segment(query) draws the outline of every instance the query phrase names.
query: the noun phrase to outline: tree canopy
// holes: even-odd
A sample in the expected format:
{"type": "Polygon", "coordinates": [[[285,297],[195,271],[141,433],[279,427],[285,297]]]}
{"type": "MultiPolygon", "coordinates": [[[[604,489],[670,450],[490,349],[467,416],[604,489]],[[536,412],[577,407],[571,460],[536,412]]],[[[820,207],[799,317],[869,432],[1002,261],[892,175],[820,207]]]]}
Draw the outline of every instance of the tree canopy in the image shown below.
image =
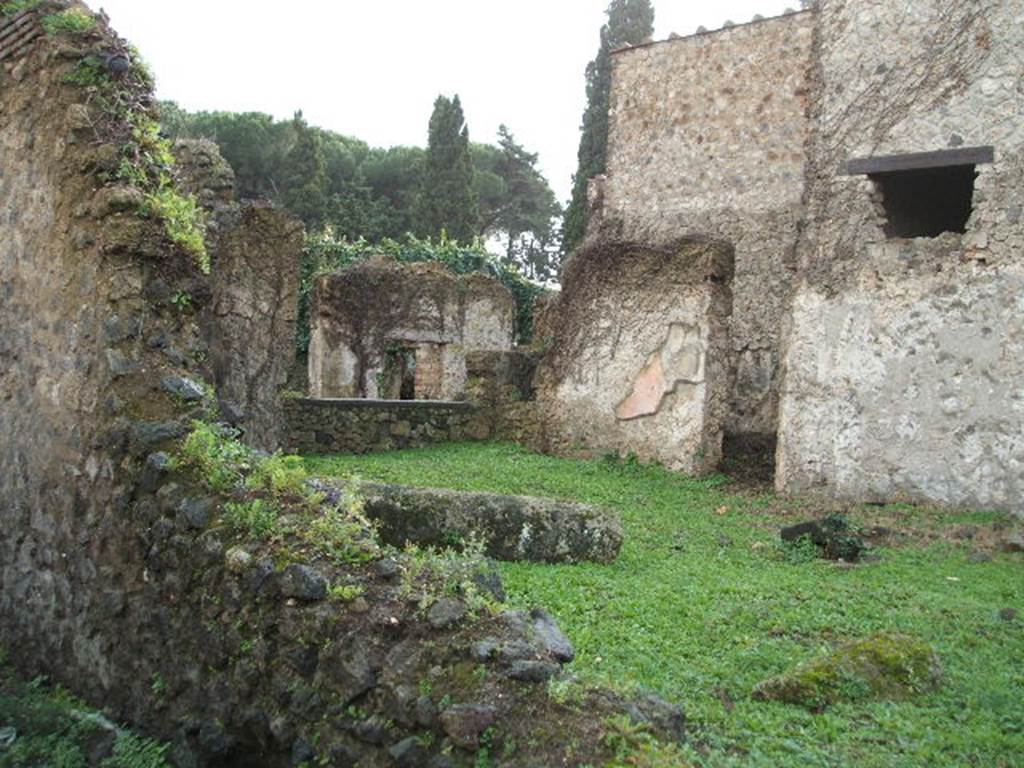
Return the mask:
{"type": "Polygon", "coordinates": [[[559,208],[549,184],[537,168],[537,157],[518,144],[509,128],[502,125],[495,144],[470,143],[460,103],[442,96],[435,105],[428,132],[433,148],[408,147],[374,148],[361,140],[309,125],[300,111],[291,120],[277,121],[264,113],[186,112],[170,101],[162,104],[162,128],[172,137],[213,139],[235,172],[239,197],[268,199],[286,207],[302,219],[312,234],[328,233],[335,238],[376,243],[386,240],[402,241],[409,233],[438,238],[443,227],[447,237],[469,243],[478,237],[502,252],[502,262],[537,280],[548,280],[557,274],[559,258],[558,237],[559,208]]]}

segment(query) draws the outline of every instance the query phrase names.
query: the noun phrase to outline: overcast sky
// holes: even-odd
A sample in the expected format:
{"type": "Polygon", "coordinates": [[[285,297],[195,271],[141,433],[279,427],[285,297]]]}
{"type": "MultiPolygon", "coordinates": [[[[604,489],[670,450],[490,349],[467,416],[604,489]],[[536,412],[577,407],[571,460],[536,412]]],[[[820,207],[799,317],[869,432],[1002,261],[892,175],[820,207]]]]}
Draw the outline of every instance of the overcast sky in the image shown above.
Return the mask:
{"type": "MultiPolygon", "coordinates": [[[[156,73],[160,98],[171,99],[190,110],[262,111],[284,119],[300,108],[311,123],[381,146],[404,144],[425,145],[429,114],[437,94],[460,94],[472,141],[495,142],[498,125],[504,122],[523,145],[540,155],[540,165],[561,200],[567,198],[576,161],[580,119],[584,103],[584,68],[595,54],[607,0],[225,0],[88,0],[90,5],[107,11],[116,30],[137,45],[156,73]]],[[[726,21],[747,22],[757,13],[772,17],[799,0],[655,0],[656,39],[691,34],[701,25],[714,30],[726,21]]]]}

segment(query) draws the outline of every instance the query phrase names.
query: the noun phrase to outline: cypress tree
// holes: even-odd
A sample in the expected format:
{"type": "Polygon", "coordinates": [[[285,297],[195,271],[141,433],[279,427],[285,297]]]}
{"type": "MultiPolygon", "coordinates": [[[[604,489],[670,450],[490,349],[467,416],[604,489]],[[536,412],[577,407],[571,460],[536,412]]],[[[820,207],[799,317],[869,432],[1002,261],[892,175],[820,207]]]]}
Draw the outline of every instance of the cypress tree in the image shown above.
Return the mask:
{"type": "Polygon", "coordinates": [[[434,236],[444,230],[450,238],[468,242],[477,234],[478,220],[477,202],[473,189],[473,171],[468,132],[458,95],[451,99],[440,95],[437,99],[429,123],[428,146],[425,156],[416,216],[419,233],[423,236],[434,236]]]}
{"type": "Polygon", "coordinates": [[[605,172],[608,135],[608,117],[611,81],[611,51],[626,44],[636,45],[653,35],[654,11],[649,0],[613,0],[606,11],[608,20],[600,31],[600,45],[596,58],[588,64],[586,71],[586,85],[587,103],[582,120],[577,171],[573,178],[572,199],[565,213],[562,252],[566,255],[582,241],[586,228],[587,186],[589,179],[605,172]]]}

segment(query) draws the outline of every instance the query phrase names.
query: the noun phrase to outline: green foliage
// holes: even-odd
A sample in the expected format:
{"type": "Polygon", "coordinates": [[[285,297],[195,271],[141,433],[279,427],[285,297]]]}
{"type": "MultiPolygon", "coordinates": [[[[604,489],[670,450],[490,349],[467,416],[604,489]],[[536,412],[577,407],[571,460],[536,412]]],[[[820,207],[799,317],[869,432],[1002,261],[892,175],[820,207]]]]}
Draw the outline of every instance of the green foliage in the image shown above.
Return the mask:
{"type": "Polygon", "coordinates": [[[255,539],[264,539],[272,537],[279,532],[278,522],[280,515],[280,509],[273,501],[259,498],[240,502],[227,502],[224,507],[224,520],[234,529],[255,539]]]}
{"type": "Polygon", "coordinates": [[[141,212],[147,216],[153,216],[162,220],[168,237],[183,248],[194,257],[201,271],[209,275],[211,268],[210,258],[205,243],[205,214],[193,195],[183,195],[171,185],[166,185],[146,195],[145,203],[141,212]]]}
{"type": "Polygon", "coordinates": [[[559,231],[555,225],[562,212],[546,180],[536,167],[538,156],[519,146],[508,127],[500,125],[498,147],[475,144],[471,147],[475,169],[474,184],[480,208],[479,230],[482,235],[501,239],[504,251],[502,261],[532,279],[543,282],[557,278],[560,262],[559,231]]]}
{"type": "MultiPolygon", "coordinates": [[[[0,765],[4,768],[33,768],[40,765],[50,768],[86,768],[90,765],[89,752],[101,727],[99,716],[59,687],[51,687],[43,677],[26,683],[5,666],[0,659],[0,725],[14,728],[17,735],[10,747],[0,752],[0,765]]],[[[164,755],[166,747],[153,741],[122,731],[115,742],[113,754],[100,763],[101,768],[168,768],[164,755]]]]}
{"type": "Polygon", "coordinates": [[[380,554],[373,525],[363,514],[363,502],[356,489],[346,485],[341,501],[335,506],[324,505],[317,516],[312,519],[302,532],[305,541],[315,549],[339,564],[354,564],[367,562],[380,554]]]}
{"type": "Polygon", "coordinates": [[[446,548],[422,547],[412,544],[405,546],[405,567],[402,574],[402,590],[406,597],[417,602],[421,608],[427,608],[441,596],[461,598],[472,611],[495,607],[492,596],[480,587],[481,579],[491,567],[484,553],[485,547],[483,542],[472,538],[452,542],[453,546],[446,548]]]}
{"type": "Polygon", "coordinates": [[[246,481],[246,486],[253,490],[261,490],[277,495],[304,496],[308,494],[307,484],[308,474],[301,457],[277,453],[256,462],[251,473],[246,481]]]}
{"type": "Polygon", "coordinates": [[[534,455],[511,445],[465,444],[373,455],[306,458],[313,474],[347,474],[357,469],[366,480],[465,490],[546,496],[602,505],[620,515],[626,535],[620,558],[611,565],[501,563],[501,576],[513,607],[544,606],[555,616],[578,650],[572,669],[586,684],[640,685],[684,704],[691,738],[679,762],[709,768],[835,766],[886,768],[893,766],[1013,766],[1024,750],[1024,676],[1022,669],[1021,622],[1000,619],[1000,608],[1024,606],[1020,555],[996,554],[992,562],[971,562],[970,549],[1012,521],[1006,516],[908,507],[859,507],[848,510],[851,525],[893,527],[910,538],[897,548],[878,547],[879,561],[842,569],[821,558],[794,568],[777,554],[778,528],[822,512],[769,494],[732,493],[722,477],[687,478],[656,467],[620,462],[566,460],[534,455]],[[894,629],[921,639],[937,652],[946,674],[940,687],[905,700],[841,700],[820,714],[782,703],[751,699],[757,683],[786,671],[840,642],[894,629]],[[980,528],[973,543],[950,535],[963,524],[980,528]]]}
{"type": "Polygon", "coordinates": [[[177,466],[191,469],[207,487],[216,492],[230,492],[242,487],[244,475],[252,469],[255,460],[250,449],[235,439],[233,433],[217,425],[195,421],[192,430],[180,446],[175,461],[177,466]]]}
{"type": "Polygon", "coordinates": [[[792,541],[780,541],[778,544],[782,558],[788,563],[794,565],[806,564],[814,561],[820,557],[820,553],[818,548],[814,543],[810,536],[804,535],[792,541]]]}
{"type": "Polygon", "coordinates": [[[328,592],[330,599],[341,602],[350,602],[361,596],[365,590],[359,585],[352,585],[341,584],[337,585],[332,585],[328,592]]]}
{"type": "Polygon", "coordinates": [[[310,296],[316,276],[333,272],[380,254],[389,256],[403,263],[430,262],[442,263],[458,274],[482,272],[498,279],[512,294],[516,303],[516,338],[519,343],[527,343],[532,337],[534,303],[547,289],[527,279],[516,269],[500,262],[483,248],[479,240],[467,245],[444,238],[436,241],[408,236],[401,241],[385,240],[374,245],[365,240],[351,241],[321,235],[308,238],[304,253],[301,278],[297,343],[301,351],[308,349],[310,326],[310,296]]]}
{"type": "Polygon", "coordinates": [[[108,71],[99,57],[91,55],[79,60],[74,69],[63,77],[63,82],[85,88],[99,88],[110,84],[110,79],[108,71]]]}
{"type": "Polygon", "coordinates": [[[459,97],[437,96],[429,123],[427,148],[416,206],[417,234],[429,237],[450,237],[455,240],[469,241],[478,234],[478,208],[473,186],[473,166],[470,151],[468,128],[465,121],[459,97]]]}
{"type": "Polygon", "coordinates": [[[50,35],[80,35],[92,31],[96,26],[97,22],[95,17],[87,11],[79,8],[72,8],[43,17],[41,24],[44,30],[50,35]]]}
{"type": "Polygon", "coordinates": [[[40,5],[43,0],[7,0],[9,1],[0,3],[0,15],[16,15],[26,10],[29,10],[40,5]]]}
{"type": "Polygon", "coordinates": [[[606,768],[684,768],[687,764],[677,746],[662,743],[651,734],[649,726],[631,721],[628,716],[622,715],[605,720],[604,744],[613,750],[615,760],[606,768]]]}
{"type": "MultiPolygon", "coordinates": [[[[179,191],[173,172],[174,160],[170,141],[162,135],[148,105],[149,91],[153,86],[152,76],[136,50],[129,49],[132,63],[126,76],[113,80],[100,57],[92,53],[80,59],[72,70],[63,77],[65,83],[92,90],[91,101],[102,117],[97,124],[98,131],[121,146],[121,157],[116,173],[100,175],[103,182],[119,181],[134,186],[146,195],[138,213],[162,220],[168,238],[192,256],[203,273],[208,274],[211,267],[205,240],[206,216],[194,197],[179,191]]],[[[96,22],[92,15],[77,9],[70,9],[52,17],[51,25],[65,29],[96,22]]]]}
{"type": "Polygon", "coordinates": [[[99,768],[165,768],[168,764],[165,759],[167,746],[151,739],[139,737],[133,734],[126,733],[118,737],[113,750],[113,755],[102,761],[99,768]]]}
{"type": "Polygon", "coordinates": [[[601,27],[599,51],[586,68],[586,89],[587,103],[582,120],[577,170],[573,178],[572,198],[565,214],[562,245],[563,254],[569,254],[583,239],[586,227],[587,189],[589,179],[605,172],[608,135],[608,117],[611,83],[611,52],[624,44],[638,44],[653,33],[654,12],[649,0],[612,0],[606,11],[608,22],[601,27]]]}

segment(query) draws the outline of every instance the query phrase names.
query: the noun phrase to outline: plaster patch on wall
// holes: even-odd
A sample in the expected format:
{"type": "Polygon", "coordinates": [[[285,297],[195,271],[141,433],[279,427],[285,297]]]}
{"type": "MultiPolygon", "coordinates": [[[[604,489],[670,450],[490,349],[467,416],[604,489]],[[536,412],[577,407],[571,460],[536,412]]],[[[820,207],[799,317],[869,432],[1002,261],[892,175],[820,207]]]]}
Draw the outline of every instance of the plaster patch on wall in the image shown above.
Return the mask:
{"type": "Polygon", "coordinates": [[[679,384],[703,384],[705,345],[701,338],[699,327],[678,323],[669,324],[667,336],[658,349],[651,354],[646,364],[634,380],[632,391],[615,409],[616,418],[624,421],[658,414],[666,397],[676,391],[679,384]]]}

